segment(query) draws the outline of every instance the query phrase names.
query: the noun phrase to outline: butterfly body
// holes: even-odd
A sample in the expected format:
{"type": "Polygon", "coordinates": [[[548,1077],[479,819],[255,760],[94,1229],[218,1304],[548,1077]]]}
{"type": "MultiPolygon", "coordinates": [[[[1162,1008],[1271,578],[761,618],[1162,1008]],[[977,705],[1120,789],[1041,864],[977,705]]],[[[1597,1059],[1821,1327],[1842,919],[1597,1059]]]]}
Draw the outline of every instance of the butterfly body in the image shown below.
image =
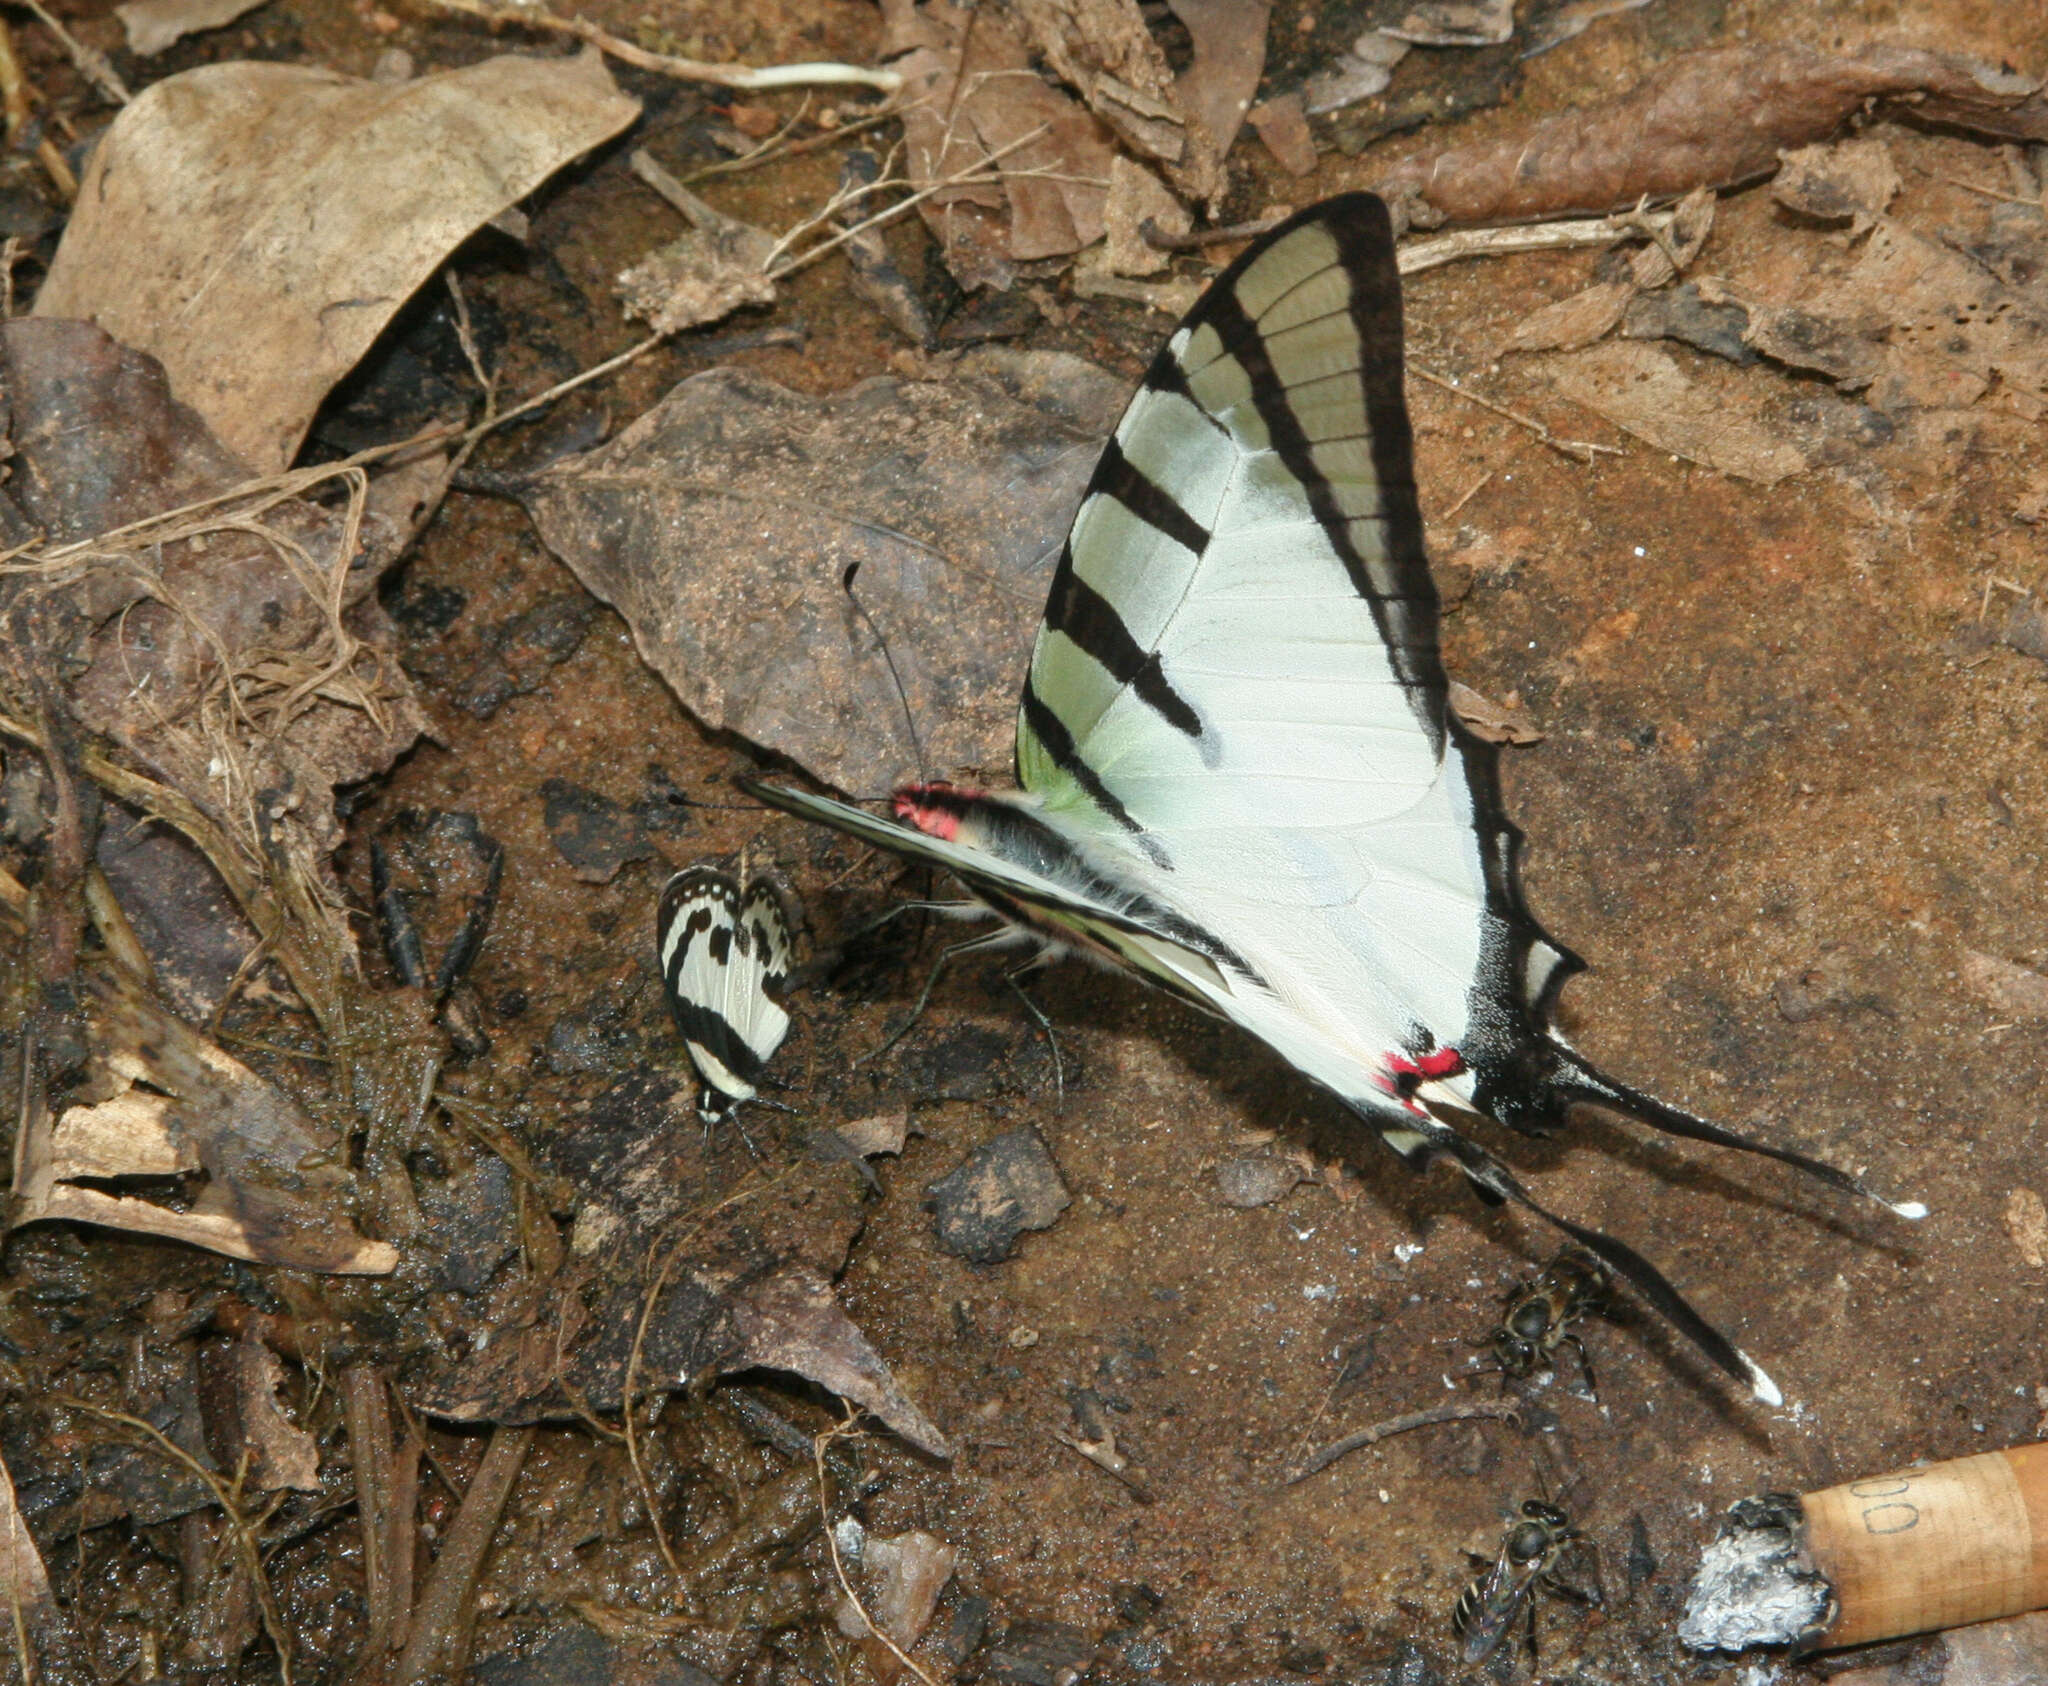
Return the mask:
{"type": "Polygon", "coordinates": [[[1098,463],[1057,564],[1018,710],[1015,792],[918,783],[895,793],[893,821],[801,791],[751,781],[746,788],[777,807],[950,872],[994,913],[1048,941],[1101,957],[1233,1021],[1341,1099],[1412,1165],[1451,1158],[1485,1200],[1522,1203],[1594,1253],[1763,1399],[1776,1387],[1626,1245],[1550,1213],[1459,1126],[1476,1114],[1537,1135],[1556,1128],[1574,1102],[1604,1104],[1668,1132],[1764,1152],[1852,1190],[1854,1179],[1791,1150],[1741,1137],[1605,1076],[1572,1050],[1551,1024],[1558,988],[1583,965],[1527,911],[1516,875],[1521,836],[1504,814],[1496,750],[1453,720],[1416,494],[1403,385],[1400,291],[1388,213],[1376,197],[1354,193],[1308,209],[1257,242],[1218,278],[1158,355],[1098,463]]]}

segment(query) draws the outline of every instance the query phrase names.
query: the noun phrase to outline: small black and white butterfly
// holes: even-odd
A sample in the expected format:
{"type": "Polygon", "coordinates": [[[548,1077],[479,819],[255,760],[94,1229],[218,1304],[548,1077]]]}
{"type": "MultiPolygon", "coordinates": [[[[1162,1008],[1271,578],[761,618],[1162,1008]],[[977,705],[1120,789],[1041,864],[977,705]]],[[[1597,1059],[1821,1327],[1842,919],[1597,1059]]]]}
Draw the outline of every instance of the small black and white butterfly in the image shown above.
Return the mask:
{"type": "Polygon", "coordinates": [[[657,954],[669,1007],[704,1083],[698,1111],[707,1124],[723,1121],[740,1103],[757,1099],[756,1082],[788,1033],[790,1021],[780,999],[792,967],[794,919],[788,894],[770,875],[754,875],[745,886],[715,865],[700,862],[674,875],[662,891],[656,923],[657,954]]]}

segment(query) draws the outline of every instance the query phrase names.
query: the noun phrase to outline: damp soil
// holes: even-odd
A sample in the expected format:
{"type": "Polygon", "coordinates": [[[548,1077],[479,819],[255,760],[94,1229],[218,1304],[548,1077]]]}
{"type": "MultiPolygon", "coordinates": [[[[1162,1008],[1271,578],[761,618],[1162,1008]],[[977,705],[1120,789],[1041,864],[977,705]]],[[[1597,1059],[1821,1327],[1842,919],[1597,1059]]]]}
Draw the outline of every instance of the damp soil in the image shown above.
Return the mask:
{"type": "MultiPolygon", "coordinates": [[[[2041,581],[2041,530],[2009,519],[2039,461],[2038,438],[1974,427],[1876,475],[1853,458],[1766,490],[1663,455],[1575,412],[1577,431],[1626,450],[1583,465],[1437,385],[1410,382],[1422,499],[1447,591],[1451,672],[1493,698],[1515,693],[1546,734],[1504,766],[1535,912],[1591,965],[1565,992],[1566,1034],[1629,1082],[1844,1164],[1934,1212],[1910,1228],[1759,1161],[1653,1141],[1592,1115],[1551,1143],[1489,1138],[1550,1206],[1634,1241],[1784,1385],[1789,1409],[1754,1408],[1644,1313],[1587,1322],[1597,1403],[1572,1368],[1518,1390],[1520,1417],[1423,1427],[1286,1484],[1303,1449],[1431,1404],[1502,1397],[1473,1364],[1505,1293],[1554,1253],[1550,1232],[1478,1205],[1454,1175],[1413,1176],[1257,1045],[1123,979],[1065,963],[1030,982],[1050,1038],[994,970],[953,968],[912,1031],[885,1054],[945,934],[928,922],[795,996],[777,1099],[710,1133],[707,1154],[797,1164],[816,1128],[908,1108],[915,1131],[878,1175],[838,1287],[844,1304],[957,1454],[941,1464],[878,1435],[865,1442],[868,1532],[932,1531],[959,1552],[934,1631],[982,1648],[926,1667],[997,1678],[1366,1679],[1418,1646],[1434,1679],[1456,1679],[1449,1610],[1520,1499],[1560,1492],[1602,1554],[1606,1608],[1538,1601],[1543,1674],[1646,1683],[1694,1676],[1669,1635],[1708,1517],[1734,1499],[2038,1438],[2048,1382],[2044,1278],[2004,1225],[2013,1190],[2040,1187],[2048,1028],[1999,1019],[1960,980],[1964,952],[2048,960],[2048,672],[2036,658],[1964,637],[2002,581],[2041,581]],[[983,1143],[1028,1124],[1050,1148],[1073,1204],[993,1265],[941,1252],[925,1192],[983,1143]],[[1226,1204],[1216,1168],[1248,1154],[1300,1151],[1314,1174],[1264,1206],[1226,1204]],[[1075,1389],[1099,1399],[1142,1494],[1073,1451],[1075,1389]]],[[[453,1072],[448,1087],[502,1112],[543,1160],[600,1095],[649,1072],[688,1084],[650,960],[653,907],[671,868],[748,849],[772,858],[801,896],[819,953],[924,884],[895,865],[745,803],[729,782],[755,755],[698,729],[507,500],[458,489],[387,592],[435,737],[356,803],[342,879],[369,906],[368,838],[406,807],[465,810],[506,850],[502,893],[472,984],[490,1051],[453,1072]],[[593,793],[626,841],[578,868],[549,819],[593,793]]],[[[816,1502],[804,1461],[747,1442],[703,1390],[675,1398],[649,1431],[694,1478],[673,1510],[701,1622],[684,1621],[617,1438],[572,1421],[543,1428],[487,1568],[474,1621],[480,1679],[676,1678],[683,1659],[725,1681],[886,1679],[893,1664],[838,1633],[830,1564],[800,1524],[816,1502]],[[712,1550],[751,1517],[775,1555],[712,1550]]],[[[551,188],[533,212],[529,259],[481,236],[459,264],[510,391],[526,391],[627,345],[609,279],[672,226],[612,151],[551,188]]],[[[686,373],[727,361],[812,393],[919,363],[825,263],[802,274],[774,314],[706,329],[490,444],[473,466],[506,473],[617,430],[686,373]],[[801,348],[733,345],[768,322],[802,324],[801,348]]],[[[1672,4],[1617,19],[1528,66],[1517,117],[1616,87],[1679,47],[1883,26],[2038,68],[2044,42],[2014,7],[1672,4]]],[[[119,1330],[153,1294],[247,1288],[240,1269],[114,1234],[22,1232],[4,1255],[14,1318],[119,1330]]],[[[1560,413],[1493,351],[1516,322],[1593,278],[1590,255],[1459,264],[1408,284],[1410,350],[1438,371],[1560,413]]],[[[468,29],[307,3],[273,6],[169,67],[254,52],[363,70],[392,44],[434,69],[492,49],[468,29]]],[[[867,55],[879,19],[848,0],[665,12],[674,50],[755,60],[867,55]]],[[[346,1676],[361,1636],[361,1545],[345,1518],[297,1538],[272,1562],[310,1679],[346,1676]]],[[[94,1534],[53,1568],[117,1660],[178,1604],[158,1536],[94,1534]]],[[[1133,377],[1170,325],[1130,304],[1075,300],[1057,277],[1027,284],[1042,316],[1024,344],[1074,351],[1133,377]]],[[[1994,152],[1952,136],[1888,131],[1919,224],[1968,223],[1994,152]]],[[[713,184],[722,209],[779,228],[830,192],[831,152],[713,184]]],[[[634,141],[671,160],[712,159],[706,94],[624,73],[655,113],[634,141]]],[[[1713,261],[1752,271],[1788,236],[1784,214],[1754,192],[1723,203],[1713,261]]],[[[1258,157],[1236,210],[1307,201],[1366,179],[1372,150],[1291,182],[1258,157]]],[[[443,1510],[478,1460],[475,1432],[434,1428],[443,1510]]],[[[746,1384],[808,1433],[832,1420],[823,1398],[763,1376],[746,1384]]],[[[334,449],[377,401],[374,369],[329,411],[334,449]]],[[[702,1131],[686,1100],[648,1112],[648,1129],[702,1131]]],[[[912,275],[931,260],[919,230],[891,237],[912,275]]],[[[415,310],[387,344],[446,330],[415,310]]],[[[584,8],[631,34],[635,7],[584,8]]]]}

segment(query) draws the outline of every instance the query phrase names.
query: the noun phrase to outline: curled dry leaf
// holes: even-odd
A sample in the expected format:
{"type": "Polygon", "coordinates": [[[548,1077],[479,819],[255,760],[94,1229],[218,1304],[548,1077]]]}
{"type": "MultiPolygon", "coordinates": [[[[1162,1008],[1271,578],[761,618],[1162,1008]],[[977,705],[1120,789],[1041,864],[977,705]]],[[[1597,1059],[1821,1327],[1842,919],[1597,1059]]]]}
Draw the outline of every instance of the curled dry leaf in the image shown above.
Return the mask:
{"type": "Polygon", "coordinates": [[[1195,63],[1178,83],[1134,0],[1015,0],[1032,47],[1134,153],[1158,165],[1183,195],[1216,206],[1224,189],[1223,154],[1242,121],[1262,67],[1267,6],[1261,0],[1231,5],[1222,0],[1180,0],[1174,7],[1195,42],[1195,63]],[[1212,128],[1211,119],[1228,129],[1225,135],[1212,128]]]}
{"type": "Polygon", "coordinates": [[[902,101],[908,176],[920,191],[951,181],[920,202],[920,213],[938,241],[949,269],[964,288],[1009,287],[1017,263],[1068,255],[1100,239],[1113,145],[1103,124],[1033,70],[1029,49],[1000,13],[986,7],[971,13],[945,4],[889,0],[883,53],[904,55],[893,66],[904,79],[902,101]],[[990,172],[978,167],[998,151],[1003,155],[990,172]]]}
{"type": "Polygon", "coordinates": [[[155,56],[188,35],[223,26],[258,6],[262,0],[130,0],[114,8],[124,27],[128,49],[142,58],[155,56]]]}
{"type": "Polygon", "coordinates": [[[1853,232],[1861,233],[1886,211],[1902,183],[1883,140],[1862,138],[1834,143],[1807,146],[1784,153],[1770,188],[1773,198],[1789,209],[1824,222],[1851,222],[1853,232]]]}
{"type": "Polygon", "coordinates": [[[1016,682],[1069,520],[1126,392],[1122,382],[1073,357],[983,350],[962,361],[958,377],[944,382],[875,378],[834,397],[812,398],[735,369],[693,375],[604,448],[562,461],[517,489],[545,543],[628,622],[641,653],[701,721],[793,758],[821,780],[850,791],[880,791],[910,775],[1001,769],[1012,757],[1016,682]]]}
{"type": "Polygon", "coordinates": [[[37,316],[86,318],[163,363],[178,399],[198,411],[220,441],[259,474],[289,464],[320,402],[414,291],[461,241],[575,157],[627,126],[639,105],[617,91],[594,49],[575,59],[502,58],[388,87],[294,64],[232,63],[204,67],[158,82],[126,107],[94,151],[73,216],[36,304],[37,316]]]}
{"type": "Polygon", "coordinates": [[[73,1221],[181,1240],[227,1256],[302,1270],[378,1275],[394,1269],[398,1254],[388,1243],[363,1238],[348,1211],[351,1182],[343,1143],[304,1113],[296,1102],[157,1005],[134,979],[109,964],[79,971],[92,1040],[87,1089],[51,1126],[44,1108],[24,1124],[16,1164],[11,1222],[73,1221]],[[203,1176],[196,1197],[180,1209],[135,1196],[105,1192],[103,1185],[131,1178],[183,1178],[203,1176]]]}
{"type": "Polygon", "coordinates": [[[1454,679],[1449,688],[1450,705],[1461,724],[1483,742],[1521,746],[1541,741],[1545,735],[1524,706],[1517,701],[1498,703],[1454,679]]]}
{"type": "Polygon", "coordinates": [[[1883,44],[1843,57],[1791,45],[1725,47],[1680,56],[1615,101],[1549,118],[1497,142],[1451,148],[1406,160],[1381,180],[1382,191],[1420,203],[1436,218],[1460,222],[1509,221],[1620,208],[1650,196],[1681,194],[1699,186],[1724,187],[1772,174],[1781,150],[1821,140],[1871,102],[1923,119],[2012,140],[2048,139],[2048,105],[2037,83],[1958,56],[1883,44]]]}
{"type": "Polygon", "coordinates": [[[1325,115],[1382,93],[1389,87],[1395,67],[1411,52],[1411,44],[1379,31],[1366,31],[1329,66],[1310,75],[1302,90],[1308,115],[1325,115]]]}
{"type": "Polygon", "coordinates": [[[1162,234],[1185,235],[1193,225],[1188,211],[1146,167],[1120,156],[1111,165],[1110,190],[1106,204],[1107,266],[1112,274],[1132,276],[1153,274],[1169,266],[1170,255],[1149,243],[1144,237],[1143,226],[1149,220],[1162,234]]]}
{"type": "Polygon", "coordinates": [[[1390,21],[1381,25],[1383,34],[1418,45],[1438,47],[1471,47],[1503,44],[1512,37],[1514,25],[1512,0],[1413,0],[1390,21]]]}
{"type": "Polygon", "coordinates": [[[277,1359],[261,1341],[245,1336],[235,1347],[236,1406],[243,1443],[249,1453],[248,1480],[259,1491],[293,1490],[319,1493],[319,1446],[313,1435],[293,1422],[280,1405],[276,1394],[285,1377],[277,1359]]]}
{"type": "Polygon", "coordinates": [[[774,238],[752,225],[723,214],[683,186],[644,151],[632,153],[632,170],[690,222],[690,230],[651,252],[619,275],[617,285],[627,316],[644,320],[659,334],[719,320],[741,306],[773,304],[777,292],[768,272],[777,250],[774,238]]]}
{"type": "Polygon", "coordinates": [[[1992,955],[1976,951],[1964,951],[1959,974],[1966,989],[1981,1002],[2008,1019],[2028,1021],[2048,1020],[2048,976],[1992,955]]]}
{"type": "Polygon", "coordinates": [[[1632,282],[1600,282],[1578,293],[1545,305],[1522,319],[1502,343],[1501,352],[1536,352],[1580,349],[1602,339],[1619,324],[1637,290],[1632,282]]]}
{"type": "Polygon", "coordinates": [[[1738,478],[1770,486],[1811,466],[1805,451],[1773,430],[1761,413],[1761,401],[1742,391],[1711,390],[1688,379],[1669,355],[1639,342],[1599,345],[1560,361],[1552,376],[1557,390],[1598,412],[1656,448],[1738,478]]]}

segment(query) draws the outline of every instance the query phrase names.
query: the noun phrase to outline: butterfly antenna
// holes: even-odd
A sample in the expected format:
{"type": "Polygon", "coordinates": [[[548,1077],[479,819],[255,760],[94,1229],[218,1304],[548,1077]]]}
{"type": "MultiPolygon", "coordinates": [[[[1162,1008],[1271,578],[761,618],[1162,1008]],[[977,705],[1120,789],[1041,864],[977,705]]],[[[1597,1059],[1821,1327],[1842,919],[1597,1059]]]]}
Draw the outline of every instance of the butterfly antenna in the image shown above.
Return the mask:
{"type": "Polygon", "coordinates": [[[1594,1104],[1621,1113],[1668,1135],[1730,1147],[1772,1158],[1796,1167],[1831,1187],[1877,1202],[1902,1219],[1917,1221],[1928,1216],[1928,1208],[1920,1201],[1895,1202],[1885,1198],[1850,1173],[1811,1156],[1728,1129],[1606,1076],[1572,1049],[1552,1039],[1566,1067],[1552,1079],[1553,1086],[1569,1099],[1594,1104]]]}
{"type": "Polygon", "coordinates": [[[1434,1118],[1409,1117],[1393,1124],[1369,1102],[1347,1102],[1410,1164],[1419,1168],[1440,1157],[1452,1158],[1483,1202],[1495,1206],[1509,1201],[1538,1216],[1606,1264],[1719,1368],[1746,1385],[1759,1402],[1775,1407],[1783,1403],[1782,1391],[1759,1366],[1699,1314],[1652,1263],[1621,1241],[1556,1214],[1537,1202],[1504,1165],[1480,1146],[1434,1118]]]}
{"type": "Polygon", "coordinates": [[[919,781],[924,781],[927,777],[924,753],[907,693],[888,642],[853,587],[861,563],[855,561],[848,564],[841,576],[842,588],[854,608],[875,638],[883,656],[899,698],[918,771],[919,781]]]}

